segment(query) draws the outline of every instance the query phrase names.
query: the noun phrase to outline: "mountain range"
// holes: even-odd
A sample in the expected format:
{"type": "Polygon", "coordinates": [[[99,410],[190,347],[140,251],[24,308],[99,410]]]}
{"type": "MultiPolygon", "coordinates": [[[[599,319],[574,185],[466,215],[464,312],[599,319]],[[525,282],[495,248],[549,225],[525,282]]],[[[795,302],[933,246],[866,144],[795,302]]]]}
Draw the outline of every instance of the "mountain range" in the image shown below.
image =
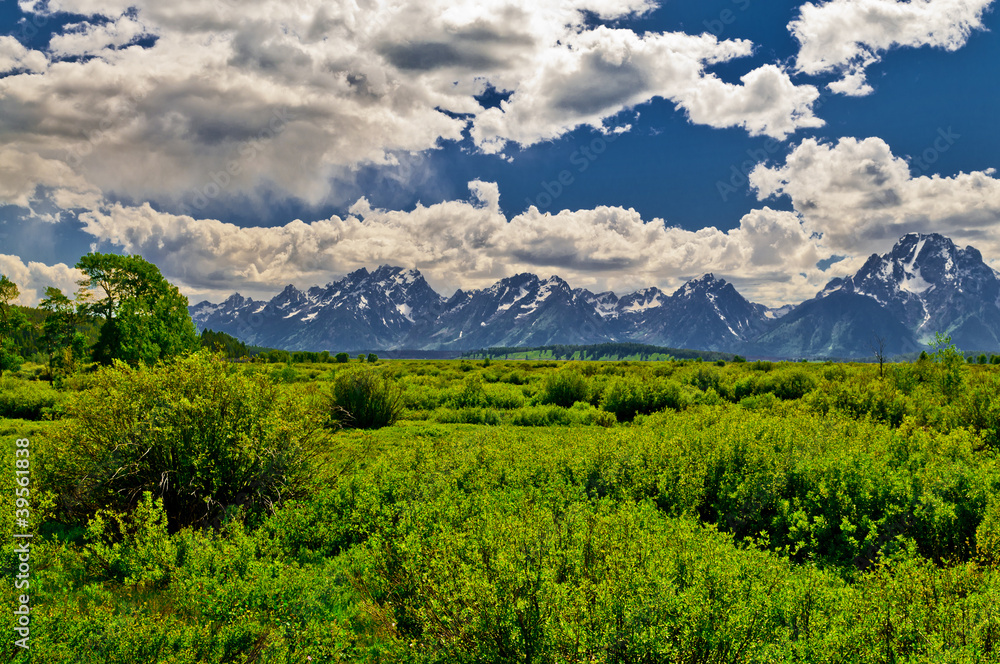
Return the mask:
{"type": "Polygon", "coordinates": [[[258,301],[235,294],[218,305],[205,301],[189,308],[198,328],[227,332],[250,344],[293,350],[473,350],[482,348],[633,341],[653,345],[790,358],[853,358],[870,356],[876,336],[884,341],[884,353],[897,354],[919,351],[938,332],[949,335],[960,349],[1000,352],[1000,275],[983,261],[981,253],[972,247],[960,248],[940,234],[910,234],[902,237],[888,254],[872,255],[855,275],[834,279],[815,297],[796,306],[773,309],[748,301],[729,283],[710,274],[690,281],[669,295],[654,286],[625,296],[574,289],[557,275],[544,279],[532,274],[517,274],[482,290],[458,291],[447,299],[434,291],[418,271],[383,265],[372,272],[362,268],[329,285],[301,291],[290,285],[269,301],[258,301]]]}

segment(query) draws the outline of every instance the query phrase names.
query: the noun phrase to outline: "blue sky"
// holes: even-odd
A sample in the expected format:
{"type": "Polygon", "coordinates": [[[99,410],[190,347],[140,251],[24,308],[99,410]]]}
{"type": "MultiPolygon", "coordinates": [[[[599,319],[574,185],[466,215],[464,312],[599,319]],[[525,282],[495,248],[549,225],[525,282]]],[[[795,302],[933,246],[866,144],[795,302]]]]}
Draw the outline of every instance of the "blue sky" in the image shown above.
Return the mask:
{"type": "Polygon", "coordinates": [[[838,0],[813,4],[725,0],[691,3],[616,0],[462,3],[305,3],[293,13],[274,0],[241,5],[220,0],[166,8],[150,3],[78,0],[44,3],[6,1],[0,13],[0,268],[27,284],[26,299],[50,282],[69,287],[76,258],[90,249],[144,254],[193,299],[218,299],[235,290],[262,297],[286,284],[322,284],[358,267],[389,263],[421,269],[435,288],[479,287],[516,272],[556,273],[576,285],[622,292],[650,284],[669,288],[709,270],[732,281],[751,298],[771,304],[801,300],[908,231],[941,232],[980,248],[988,259],[1000,258],[1000,186],[997,182],[1000,19],[990,0],[838,0]]]}

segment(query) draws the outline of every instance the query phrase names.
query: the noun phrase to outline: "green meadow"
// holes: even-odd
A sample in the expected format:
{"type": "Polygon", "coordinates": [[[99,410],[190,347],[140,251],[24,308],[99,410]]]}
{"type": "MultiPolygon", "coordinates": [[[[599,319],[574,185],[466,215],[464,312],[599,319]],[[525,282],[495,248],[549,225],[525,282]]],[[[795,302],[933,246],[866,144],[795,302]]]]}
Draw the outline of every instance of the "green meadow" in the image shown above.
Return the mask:
{"type": "Polygon", "coordinates": [[[973,363],[943,344],[914,363],[877,365],[766,362],[475,360],[275,364],[230,361],[204,351],[147,367],[120,364],[78,372],[51,387],[30,362],[0,379],[4,570],[12,578],[19,566],[13,550],[16,440],[30,440],[30,589],[4,588],[10,608],[24,592],[30,595],[30,651],[14,646],[15,616],[4,610],[3,661],[125,663],[278,662],[992,662],[1000,642],[1000,366],[973,363]]]}

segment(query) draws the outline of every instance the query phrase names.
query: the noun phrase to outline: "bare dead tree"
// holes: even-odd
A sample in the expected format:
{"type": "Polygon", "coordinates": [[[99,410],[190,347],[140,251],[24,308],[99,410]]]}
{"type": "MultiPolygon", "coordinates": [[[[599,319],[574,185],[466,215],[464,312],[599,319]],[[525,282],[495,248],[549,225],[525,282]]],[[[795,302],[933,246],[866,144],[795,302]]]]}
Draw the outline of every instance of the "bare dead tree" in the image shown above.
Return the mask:
{"type": "Polygon", "coordinates": [[[873,354],[879,365],[879,373],[880,379],[884,377],[884,366],[886,359],[886,355],[885,351],[886,341],[884,337],[875,332],[874,331],[872,337],[869,342],[870,349],[872,350],[873,354]]]}

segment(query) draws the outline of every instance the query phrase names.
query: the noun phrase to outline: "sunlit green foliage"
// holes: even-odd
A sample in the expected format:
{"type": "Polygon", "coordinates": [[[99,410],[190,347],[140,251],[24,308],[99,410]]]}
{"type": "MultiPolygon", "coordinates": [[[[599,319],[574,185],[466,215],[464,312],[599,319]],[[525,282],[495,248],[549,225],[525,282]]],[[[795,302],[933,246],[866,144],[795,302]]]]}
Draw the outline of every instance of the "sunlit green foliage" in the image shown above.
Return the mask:
{"type": "MultiPolygon", "coordinates": [[[[868,365],[713,362],[394,361],[275,365],[227,362],[201,355],[156,368],[111,367],[77,383],[75,395],[51,389],[25,369],[1,384],[15,410],[37,388],[57,399],[38,414],[63,418],[58,422],[0,420],[4,465],[12,467],[14,436],[32,435],[40,520],[35,529],[32,647],[38,661],[129,662],[716,662],[978,662],[995,660],[1000,636],[1000,429],[1000,372],[991,364],[957,362],[947,344],[913,364],[868,365]],[[215,489],[222,470],[270,458],[261,473],[277,472],[279,456],[290,480],[265,506],[215,489]],[[328,429],[322,438],[311,437],[336,412],[378,411],[389,396],[396,416],[379,429],[328,429]],[[197,523],[176,517],[177,495],[163,494],[160,479],[169,487],[194,487],[197,523]],[[151,457],[184,461],[166,473],[142,465],[151,457]],[[196,504],[219,508],[208,519],[196,504]],[[280,442],[287,454],[266,457],[280,442]]],[[[11,477],[0,476],[0,493],[14,495],[11,477]]],[[[0,645],[0,659],[15,656],[8,639],[0,645]]],[[[12,509],[0,521],[9,537],[12,509]]]]}
{"type": "Polygon", "coordinates": [[[402,410],[400,389],[391,378],[374,369],[366,368],[339,372],[335,379],[329,404],[332,419],[345,428],[375,429],[391,425],[397,420],[402,410]]]}
{"type": "Polygon", "coordinates": [[[64,488],[63,505],[69,517],[80,517],[104,507],[120,511],[132,510],[145,491],[160,499],[172,525],[217,523],[228,511],[241,507],[253,513],[266,513],[284,499],[301,495],[318,449],[321,418],[319,401],[304,395],[283,395],[264,373],[242,371],[217,357],[199,353],[165,367],[131,367],[119,362],[98,372],[91,389],[73,396],[66,407],[69,418],[52,439],[58,457],[51,460],[54,477],[64,488]]]}

